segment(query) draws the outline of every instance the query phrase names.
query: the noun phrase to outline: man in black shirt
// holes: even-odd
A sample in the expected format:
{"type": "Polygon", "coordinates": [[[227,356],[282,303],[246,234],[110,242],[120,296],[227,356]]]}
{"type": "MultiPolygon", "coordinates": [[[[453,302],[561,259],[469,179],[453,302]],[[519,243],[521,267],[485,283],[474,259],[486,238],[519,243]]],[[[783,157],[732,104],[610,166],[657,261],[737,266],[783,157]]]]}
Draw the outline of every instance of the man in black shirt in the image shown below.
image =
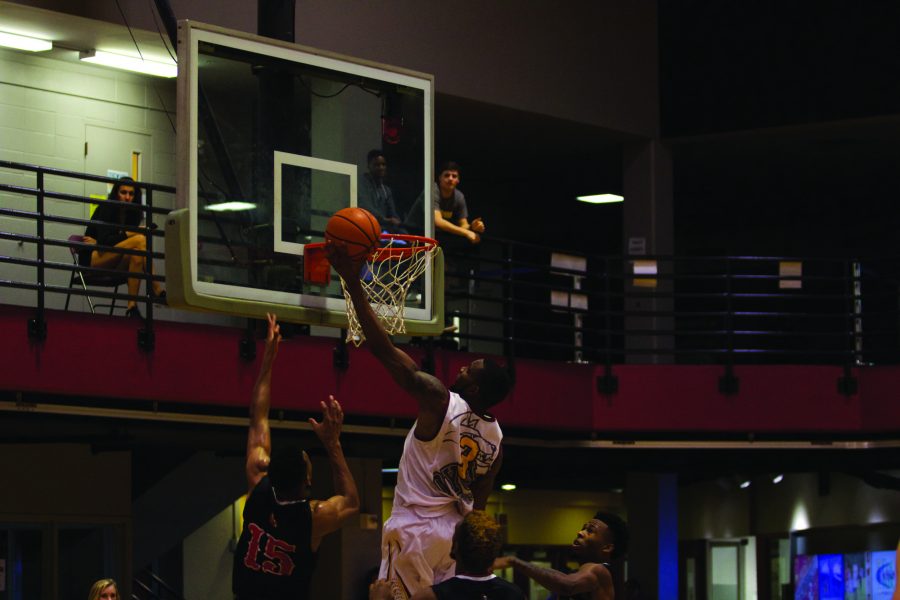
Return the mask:
{"type": "Polygon", "coordinates": [[[552,598],[570,598],[574,600],[614,600],[615,594],[612,576],[609,570],[609,563],[624,557],[627,550],[629,533],[626,523],[616,515],[604,512],[597,512],[593,519],[589,520],[578,533],[571,547],[571,552],[580,564],[578,570],[568,573],[541,567],[511,556],[505,556],[495,560],[494,569],[502,569],[510,567],[536,581],[556,595],[552,598]]]}
{"type": "Polygon", "coordinates": [[[250,405],[250,424],[247,443],[246,470],[249,492],[243,515],[244,526],[235,552],[232,587],[237,600],[306,600],[319,546],[324,536],[339,529],[347,519],[359,513],[359,499],[357,489],[343,454],[339,438],[343,417],[341,406],[333,397],[322,403],[323,416],[322,423],[309,419],[313,430],[324,446],[333,472],[335,495],[325,500],[308,500],[307,495],[311,482],[312,469],[308,455],[300,449],[283,449],[272,455],[269,421],[271,372],[281,338],[275,315],[267,314],[268,328],[265,351],[250,405]]]}

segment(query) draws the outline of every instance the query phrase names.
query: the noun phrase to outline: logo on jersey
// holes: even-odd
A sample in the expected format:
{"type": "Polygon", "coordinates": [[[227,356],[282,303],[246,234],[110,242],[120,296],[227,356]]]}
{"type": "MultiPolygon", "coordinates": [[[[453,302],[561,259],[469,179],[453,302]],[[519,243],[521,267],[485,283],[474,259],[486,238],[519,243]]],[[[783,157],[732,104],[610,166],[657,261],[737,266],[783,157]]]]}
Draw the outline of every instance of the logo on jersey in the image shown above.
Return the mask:
{"type": "MultiPolygon", "coordinates": [[[[449,496],[456,496],[470,503],[473,499],[470,487],[476,478],[489,470],[496,456],[497,450],[497,445],[484,438],[477,429],[482,420],[474,413],[470,411],[458,416],[460,429],[459,438],[459,462],[448,463],[433,473],[433,481],[437,488],[449,496]]],[[[444,443],[454,443],[453,439],[447,439],[444,443]]]]}

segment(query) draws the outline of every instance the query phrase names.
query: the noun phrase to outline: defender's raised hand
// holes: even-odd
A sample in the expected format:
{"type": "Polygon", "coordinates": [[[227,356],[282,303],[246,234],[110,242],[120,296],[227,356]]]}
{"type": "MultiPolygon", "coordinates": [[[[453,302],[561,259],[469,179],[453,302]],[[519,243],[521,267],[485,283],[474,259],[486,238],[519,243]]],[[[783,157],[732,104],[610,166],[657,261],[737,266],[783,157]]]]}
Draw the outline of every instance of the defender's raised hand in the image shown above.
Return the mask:
{"type": "Polygon", "coordinates": [[[266,313],[268,329],[267,332],[265,352],[270,358],[274,358],[277,353],[278,347],[281,341],[280,327],[277,323],[277,318],[275,314],[266,313]]]}
{"type": "Polygon", "coordinates": [[[333,396],[329,396],[328,402],[320,402],[323,412],[322,422],[318,422],[314,418],[310,418],[309,421],[315,434],[325,446],[333,445],[338,443],[343,421],[343,411],[340,404],[333,396]]]}

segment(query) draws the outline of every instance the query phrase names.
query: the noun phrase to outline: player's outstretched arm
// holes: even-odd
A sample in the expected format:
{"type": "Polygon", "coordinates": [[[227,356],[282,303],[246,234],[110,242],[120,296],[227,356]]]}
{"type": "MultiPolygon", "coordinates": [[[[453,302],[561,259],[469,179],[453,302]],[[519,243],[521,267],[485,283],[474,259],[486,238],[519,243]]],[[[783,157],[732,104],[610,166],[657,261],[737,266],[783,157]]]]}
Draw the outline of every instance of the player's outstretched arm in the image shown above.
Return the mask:
{"type": "Polygon", "coordinates": [[[269,422],[269,413],[271,401],[271,377],[272,369],[281,339],[280,330],[275,315],[267,313],[268,328],[263,359],[257,379],[253,389],[249,410],[250,422],[248,434],[245,466],[248,485],[248,493],[252,491],[268,470],[271,451],[271,442],[269,422]]]}
{"type": "Polygon", "coordinates": [[[577,571],[568,574],[552,569],[539,567],[529,562],[510,556],[505,556],[496,559],[493,566],[494,571],[510,567],[532,579],[540,584],[550,591],[565,596],[573,596],[579,594],[600,592],[599,598],[612,600],[614,592],[611,575],[604,565],[597,563],[587,563],[581,566],[577,571]]]}
{"type": "Polygon", "coordinates": [[[321,423],[311,418],[309,421],[315,433],[325,448],[332,470],[335,495],[327,499],[313,504],[311,545],[313,550],[317,549],[324,536],[338,529],[351,517],[359,512],[359,497],[357,487],[343,453],[339,438],[343,419],[343,412],[339,403],[333,396],[329,396],[328,402],[321,402],[323,417],[321,423]]]}
{"type": "Polygon", "coordinates": [[[435,377],[421,370],[414,360],[404,352],[395,347],[369,304],[368,300],[359,278],[361,263],[350,260],[345,249],[338,243],[328,242],[326,247],[330,261],[344,281],[360,322],[364,334],[372,352],[385,367],[396,382],[416,399],[419,405],[416,434],[419,439],[431,439],[440,431],[450,398],[446,387],[435,377]]]}

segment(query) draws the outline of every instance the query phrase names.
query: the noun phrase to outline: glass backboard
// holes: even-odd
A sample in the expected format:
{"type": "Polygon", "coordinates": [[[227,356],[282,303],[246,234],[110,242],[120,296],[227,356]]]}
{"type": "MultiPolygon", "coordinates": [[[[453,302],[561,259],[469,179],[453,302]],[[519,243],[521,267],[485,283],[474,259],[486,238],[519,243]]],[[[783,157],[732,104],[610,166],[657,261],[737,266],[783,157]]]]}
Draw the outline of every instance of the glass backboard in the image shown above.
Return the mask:
{"type": "MultiPolygon", "coordinates": [[[[268,310],[289,321],[340,326],[346,324],[346,306],[336,274],[328,284],[312,284],[303,280],[304,245],[321,241],[328,217],[348,205],[368,208],[380,218],[384,231],[433,236],[433,213],[415,199],[432,185],[433,82],[431,76],[188,21],[179,22],[178,124],[178,204],[187,211],[172,215],[167,232],[167,277],[170,305],[256,317],[268,310]],[[382,155],[388,170],[370,172],[368,156],[373,149],[382,155]]],[[[435,288],[442,285],[443,276],[433,265],[411,289],[405,311],[409,331],[418,334],[439,333],[443,327],[442,300],[435,302],[435,288]]]]}

